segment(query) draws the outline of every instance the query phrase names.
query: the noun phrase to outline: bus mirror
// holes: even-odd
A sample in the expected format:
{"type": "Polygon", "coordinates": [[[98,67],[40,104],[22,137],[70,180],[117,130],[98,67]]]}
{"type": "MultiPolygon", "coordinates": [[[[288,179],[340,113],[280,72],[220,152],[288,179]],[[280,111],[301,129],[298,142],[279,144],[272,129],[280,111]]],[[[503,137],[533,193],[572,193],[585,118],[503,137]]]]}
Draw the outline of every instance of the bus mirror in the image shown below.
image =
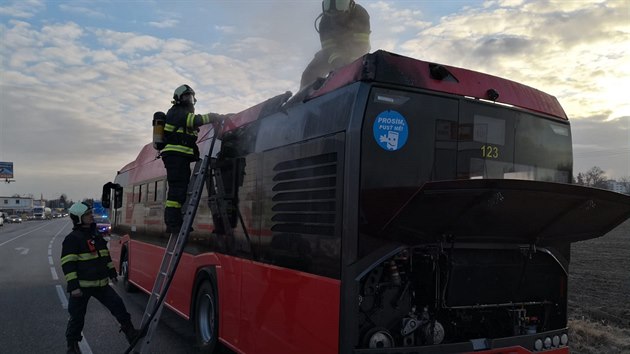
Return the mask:
{"type": "Polygon", "coordinates": [[[120,185],[116,185],[114,189],[114,208],[117,209],[121,208],[123,203],[123,189],[120,185]]]}
{"type": "Polygon", "coordinates": [[[103,186],[101,200],[102,206],[105,208],[110,208],[111,204],[111,187],[112,183],[108,182],[103,186]]]}
{"type": "Polygon", "coordinates": [[[113,205],[114,209],[119,209],[122,205],[123,188],[118,184],[113,183],[108,181],[103,187],[101,199],[101,202],[104,208],[111,208],[112,204],[111,195],[112,188],[114,191],[114,198],[113,205]]]}

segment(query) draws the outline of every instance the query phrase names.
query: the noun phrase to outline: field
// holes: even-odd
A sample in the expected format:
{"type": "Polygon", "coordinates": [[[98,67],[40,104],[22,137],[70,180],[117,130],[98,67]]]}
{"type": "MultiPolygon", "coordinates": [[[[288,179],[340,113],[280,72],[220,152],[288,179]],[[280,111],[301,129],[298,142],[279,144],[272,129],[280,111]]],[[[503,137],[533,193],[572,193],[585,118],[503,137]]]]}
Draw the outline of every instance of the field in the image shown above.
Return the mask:
{"type": "Polygon", "coordinates": [[[572,246],[571,263],[569,271],[569,325],[571,333],[570,340],[571,353],[575,354],[608,353],[630,353],[630,219],[606,235],[600,238],[576,243],[572,246]]]}

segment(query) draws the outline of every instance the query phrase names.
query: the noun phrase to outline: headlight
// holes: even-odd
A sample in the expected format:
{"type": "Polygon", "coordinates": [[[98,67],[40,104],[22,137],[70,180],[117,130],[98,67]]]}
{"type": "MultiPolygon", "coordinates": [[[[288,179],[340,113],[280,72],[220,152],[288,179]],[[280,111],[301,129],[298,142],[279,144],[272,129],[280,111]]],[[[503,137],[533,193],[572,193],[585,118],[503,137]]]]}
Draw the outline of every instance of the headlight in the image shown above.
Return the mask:
{"type": "Polygon", "coordinates": [[[561,335],[560,340],[561,344],[565,346],[567,345],[568,341],[568,335],[565,333],[561,335]]]}
{"type": "Polygon", "coordinates": [[[558,335],[554,335],[552,339],[552,343],[554,347],[558,347],[560,343],[560,337],[558,335]]]}
{"type": "Polygon", "coordinates": [[[548,349],[551,347],[552,341],[550,337],[546,337],[544,340],[544,346],[547,350],[548,349]]]}
{"type": "Polygon", "coordinates": [[[541,339],[537,339],[534,344],[534,348],[537,352],[538,351],[542,350],[543,346],[543,341],[541,339]]]}

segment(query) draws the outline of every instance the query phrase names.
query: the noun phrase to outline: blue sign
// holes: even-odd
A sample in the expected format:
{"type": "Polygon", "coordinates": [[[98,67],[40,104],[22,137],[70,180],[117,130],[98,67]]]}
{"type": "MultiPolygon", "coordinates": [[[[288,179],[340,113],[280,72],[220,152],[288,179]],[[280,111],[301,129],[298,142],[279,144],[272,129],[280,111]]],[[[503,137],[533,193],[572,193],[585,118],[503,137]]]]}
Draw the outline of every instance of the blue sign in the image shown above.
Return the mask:
{"type": "Polygon", "coordinates": [[[14,177],[13,172],[13,162],[0,162],[0,178],[5,178],[10,179],[14,177]]]}
{"type": "Polygon", "coordinates": [[[406,120],[398,111],[388,110],[380,113],[376,118],[373,125],[373,131],[374,139],[380,147],[388,151],[395,151],[401,149],[406,144],[408,137],[408,125],[406,120]]]}

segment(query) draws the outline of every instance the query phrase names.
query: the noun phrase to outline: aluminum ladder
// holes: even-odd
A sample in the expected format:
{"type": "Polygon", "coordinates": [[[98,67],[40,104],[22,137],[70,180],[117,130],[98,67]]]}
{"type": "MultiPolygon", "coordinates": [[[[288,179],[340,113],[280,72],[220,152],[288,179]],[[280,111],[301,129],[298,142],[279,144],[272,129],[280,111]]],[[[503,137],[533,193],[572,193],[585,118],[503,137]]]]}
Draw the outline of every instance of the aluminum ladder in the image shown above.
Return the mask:
{"type": "MultiPolygon", "coordinates": [[[[199,161],[195,165],[191,178],[192,184],[189,188],[182,225],[177,235],[170,234],[168,243],[148,302],[142,320],[140,334],[125,353],[129,353],[137,344],[138,348],[133,353],[145,354],[150,352],[149,346],[163,310],[164,300],[176,270],[189,236],[199,203],[209,168],[214,169],[214,165],[212,156],[217,136],[221,134],[223,125],[214,126],[215,133],[207,154],[199,161]]],[[[222,191],[223,185],[221,184],[218,189],[222,191]]]]}

